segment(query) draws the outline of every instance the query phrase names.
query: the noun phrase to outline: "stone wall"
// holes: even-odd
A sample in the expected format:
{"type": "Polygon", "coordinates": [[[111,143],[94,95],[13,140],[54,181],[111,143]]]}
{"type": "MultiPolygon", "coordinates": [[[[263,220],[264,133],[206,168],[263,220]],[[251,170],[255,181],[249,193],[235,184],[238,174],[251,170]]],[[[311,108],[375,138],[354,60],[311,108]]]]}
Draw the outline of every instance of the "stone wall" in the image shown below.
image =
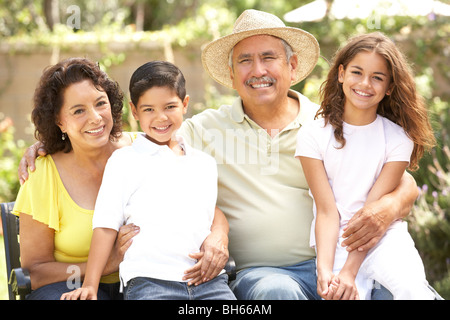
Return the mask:
{"type": "MultiPolygon", "coordinates": [[[[74,49],[70,51],[64,50],[56,53],[50,49],[22,50],[14,50],[14,53],[7,49],[0,50],[0,121],[8,116],[13,120],[16,130],[15,137],[30,142],[34,142],[34,128],[30,121],[30,115],[32,108],[32,100],[34,91],[44,68],[62,59],[74,56],[91,58],[96,61],[103,56],[95,46],[81,50],[74,49]]],[[[127,48],[122,44],[115,46],[115,53],[124,52],[125,60],[119,64],[110,66],[106,72],[117,81],[127,96],[129,80],[135,69],[144,63],[151,60],[168,60],[174,62],[182,71],[186,79],[187,91],[190,96],[190,113],[197,104],[205,104],[205,92],[207,85],[213,85],[223,92],[223,88],[218,85],[205,73],[201,63],[201,52],[200,45],[168,50],[157,44],[148,45],[144,48],[140,47],[127,48]]]]}

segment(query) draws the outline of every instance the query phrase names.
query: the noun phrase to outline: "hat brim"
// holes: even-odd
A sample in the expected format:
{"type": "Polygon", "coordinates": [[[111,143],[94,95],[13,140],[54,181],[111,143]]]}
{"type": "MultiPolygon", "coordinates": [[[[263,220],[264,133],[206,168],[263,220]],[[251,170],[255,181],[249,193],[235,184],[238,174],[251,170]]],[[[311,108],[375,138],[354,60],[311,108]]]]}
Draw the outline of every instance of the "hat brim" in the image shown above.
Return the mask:
{"type": "Polygon", "coordinates": [[[205,69],[214,80],[227,87],[234,88],[230,77],[229,66],[229,54],[232,48],[238,43],[244,39],[256,35],[271,35],[285,40],[292,48],[298,59],[298,64],[296,72],[296,79],[291,83],[294,85],[307,77],[313,70],[318,60],[320,53],[319,45],[315,37],[309,33],[300,29],[288,27],[281,27],[277,28],[268,28],[249,30],[224,36],[208,44],[202,51],[202,63],[205,69]]]}

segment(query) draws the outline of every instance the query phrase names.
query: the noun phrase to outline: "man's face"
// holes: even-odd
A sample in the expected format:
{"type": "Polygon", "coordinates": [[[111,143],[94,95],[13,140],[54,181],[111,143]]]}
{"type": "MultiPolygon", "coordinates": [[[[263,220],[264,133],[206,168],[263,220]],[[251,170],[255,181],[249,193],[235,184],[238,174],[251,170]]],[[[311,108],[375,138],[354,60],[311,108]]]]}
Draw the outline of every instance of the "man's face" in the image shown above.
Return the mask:
{"type": "Polygon", "coordinates": [[[280,39],[269,35],[257,35],[244,39],[235,45],[232,58],[233,64],[233,69],[229,71],[234,86],[244,103],[244,106],[257,105],[263,105],[270,106],[287,97],[287,93],[295,76],[295,69],[297,66],[297,58],[295,55],[287,62],[285,49],[280,39]]]}

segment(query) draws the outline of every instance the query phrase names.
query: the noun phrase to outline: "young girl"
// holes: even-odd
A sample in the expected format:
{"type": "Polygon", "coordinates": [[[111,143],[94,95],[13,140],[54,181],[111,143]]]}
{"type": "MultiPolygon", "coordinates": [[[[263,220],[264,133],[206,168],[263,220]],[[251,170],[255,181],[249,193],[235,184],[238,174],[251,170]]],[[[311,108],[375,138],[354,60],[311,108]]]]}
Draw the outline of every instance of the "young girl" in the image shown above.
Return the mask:
{"type": "Polygon", "coordinates": [[[347,223],[355,213],[365,205],[394,190],[399,183],[405,169],[416,169],[423,152],[434,145],[434,138],[423,100],[416,91],[413,77],[404,57],[391,40],[379,32],[353,38],[337,53],[327,78],[321,89],[322,103],[315,120],[302,127],[298,134],[296,155],[301,161],[314,203],[315,216],[311,231],[311,245],[316,248],[317,256],[318,293],[325,299],[369,299],[374,280],[378,281],[392,293],[395,299],[433,299],[434,295],[428,287],[421,259],[407,230],[406,222],[398,221],[394,222],[377,245],[367,252],[353,251],[349,253],[341,244],[343,240],[342,235],[347,223]]]}
{"type": "Polygon", "coordinates": [[[124,299],[236,299],[227,285],[227,275],[223,273],[211,280],[197,286],[191,286],[183,280],[186,270],[194,266],[196,260],[192,258],[192,253],[197,253],[210,230],[215,211],[217,192],[217,165],[213,158],[188,146],[176,132],[181,125],[187,109],[189,98],[186,94],[185,80],[180,70],[170,62],[154,61],[145,64],[135,71],[130,81],[131,108],[134,116],[139,121],[144,134],[139,135],[132,145],[113,153],[106,166],[101,187],[96,202],[93,221],[93,235],[83,287],[61,297],[64,299],[95,299],[100,276],[116,237],[118,228],[125,223],[133,223],[140,227],[140,233],[133,238],[133,242],[127,251],[119,270],[121,282],[125,286],[124,299]]]}

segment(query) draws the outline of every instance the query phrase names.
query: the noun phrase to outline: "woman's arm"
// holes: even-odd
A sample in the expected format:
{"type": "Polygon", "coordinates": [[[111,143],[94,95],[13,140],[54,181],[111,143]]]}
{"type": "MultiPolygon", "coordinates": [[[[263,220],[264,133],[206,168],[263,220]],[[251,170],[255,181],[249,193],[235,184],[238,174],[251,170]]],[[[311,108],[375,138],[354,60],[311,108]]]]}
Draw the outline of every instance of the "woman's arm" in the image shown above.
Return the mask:
{"type": "Polygon", "coordinates": [[[373,247],[381,238],[392,223],[397,220],[402,219],[408,215],[418,195],[417,185],[413,177],[408,173],[403,170],[401,174],[400,184],[392,191],[382,196],[377,200],[366,202],[365,206],[356,213],[349,222],[343,235],[346,240],[342,243],[350,251],[357,249],[361,251],[366,251],[373,247]]]}
{"type": "Polygon", "coordinates": [[[320,295],[325,298],[328,293],[328,289],[333,279],[332,269],[333,270],[335,252],[339,233],[339,214],[337,209],[333,192],[329,183],[322,160],[304,157],[299,157],[303,168],[304,173],[315,202],[317,210],[316,215],[315,235],[316,239],[317,258],[318,286],[317,290],[320,295]]]}
{"type": "Polygon", "coordinates": [[[84,278],[86,263],[72,264],[74,263],[63,263],[55,261],[54,254],[54,230],[50,228],[45,224],[33,219],[31,215],[20,213],[20,237],[21,267],[29,269],[32,289],[34,290],[48,284],[58,282],[65,281],[74,274],[70,271],[75,264],[79,269],[80,282],[84,278]]]}
{"type": "Polygon", "coordinates": [[[82,287],[62,295],[60,300],[78,300],[79,298],[82,300],[96,300],[100,279],[117,236],[117,231],[113,229],[103,228],[94,228],[88,259],[84,281],[82,287]]]}

